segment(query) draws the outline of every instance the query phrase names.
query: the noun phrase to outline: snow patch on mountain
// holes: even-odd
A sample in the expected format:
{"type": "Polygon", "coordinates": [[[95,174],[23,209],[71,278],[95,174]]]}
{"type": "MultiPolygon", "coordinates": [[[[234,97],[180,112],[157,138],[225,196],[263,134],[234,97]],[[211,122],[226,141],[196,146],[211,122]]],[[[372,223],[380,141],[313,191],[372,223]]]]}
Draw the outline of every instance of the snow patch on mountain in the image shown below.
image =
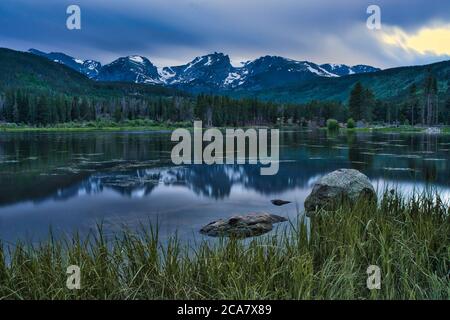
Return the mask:
{"type": "Polygon", "coordinates": [[[239,73],[233,72],[231,73],[229,73],[227,77],[224,81],[224,85],[227,86],[234,83],[236,81],[241,79],[241,75],[239,73]]]}
{"type": "Polygon", "coordinates": [[[318,66],[315,67],[317,68],[313,68],[310,64],[306,63],[305,64],[305,65],[309,71],[322,77],[338,77],[338,75],[331,73],[324,69],[318,66]]]}
{"type": "Polygon", "coordinates": [[[363,65],[349,66],[342,64],[324,64],[320,66],[320,67],[329,72],[338,76],[343,76],[356,74],[380,71],[380,69],[369,66],[363,65]]]}
{"type": "Polygon", "coordinates": [[[157,68],[160,79],[163,83],[168,83],[170,80],[176,76],[176,73],[169,67],[163,67],[161,68],[157,68]]]}
{"type": "Polygon", "coordinates": [[[142,64],[143,62],[144,64],[144,60],[143,57],[139,56],[129,56],[128,58],[132,61],[136,63],[142,64]]]}
{"type": "Polygon", "coordinates": [[[207,57],[207,62],[203,65],[207,66],[211,66],[212,64],[212,60],[210,56],[207,57]]]}

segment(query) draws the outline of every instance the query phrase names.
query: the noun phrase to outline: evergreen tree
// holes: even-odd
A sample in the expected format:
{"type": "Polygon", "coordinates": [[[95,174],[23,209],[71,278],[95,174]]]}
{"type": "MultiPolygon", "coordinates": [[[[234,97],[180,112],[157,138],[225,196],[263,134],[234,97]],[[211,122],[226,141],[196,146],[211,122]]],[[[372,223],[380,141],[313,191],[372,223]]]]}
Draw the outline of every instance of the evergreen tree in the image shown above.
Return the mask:
{"type": "Polygon", "coordinates": [[[353,88],[350,94],[349,103],[349,115],[356,121],[360,120],[373,121],[373,113],[376,101],[373,92],[368,88],[364,88],[360,82],[357,82],[353,88]]]}
{"type": "Polygon", "coordinates": [[[364,100],[364,89],[361,83],[359,82],[357,83],[356,83],[352,90],[350,94],[349,105],[349,111],[350,117],[357,121],[362,119],[363,117],[362,109],[364,100]]]}
{"type": "Polygon", "coordinates": [[[114,121],[117,122],[121,122],[122,120],[122,112],[121,108],[117,107],[116,107],[114,111],[114,121]]]}
{"type": "Polygon", "coordinates": [[[90,109],[88,102],[86,98],[83,98],[81,101],[81,103],[79,109],[80,114],[79,117],[80,120],[90,120],[89,113],[89,107],[90,109]]]}
{"type": "Polygon", "coordinates": [[[16,101],[13,106],[12,115],[12,119],[14,123],[18,123],[20,122],[20,118],[19,109],[17,103],[17,101],[16,101]]]}
{"type": "Polygon", "coordinates": [[[75,121],[80,120],[80,108],[78,103],[78,99],[74,97],[72,100],[71,109],[71,117],[72,121],[75,121]]]}
{"type": "Polygon", "coordinates": [[[419,105],[419,103],[417,95],[417,86],[416,84],[412,84],[410,87],[409,91],[409,95],[410,115],[410,123],[413,127],[416,123],[417,119],[416,113],[419,105]]]}
{"type": "Polygon", "coordinates": [[[422,123],[430,126],[434,124],[437,119],[436,118],[437,99],[438,87],[437,80],[429,69],[425,82],[424,87],[425,99],[425,103],[422,109],[422,123]]]}
{"type": "Polygon", "coordinates": [[[47,97],[43,94],[39,99],[37,104],[36,113],[36,120],[38,124],[45,125],[49,124],[51,115],[50,112],[49,106],[47,101],[47,97]]]}
{"type": "Polygon", "coordinates": [[[368,88],[367,87],[364,91],[364,97],[361,108],[361,112],[364,120],[371,122],[373,118],[373,112],[375,105],[375,97],[372,91],[368,88]]]}

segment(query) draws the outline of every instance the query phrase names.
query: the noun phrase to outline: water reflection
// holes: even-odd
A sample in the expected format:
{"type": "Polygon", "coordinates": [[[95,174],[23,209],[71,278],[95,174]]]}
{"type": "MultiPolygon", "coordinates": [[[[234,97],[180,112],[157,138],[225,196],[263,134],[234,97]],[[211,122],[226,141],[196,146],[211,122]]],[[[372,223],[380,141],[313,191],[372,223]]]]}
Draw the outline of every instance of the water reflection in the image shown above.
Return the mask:
{"type": "Polygon", "coordinates": [[[325,131],[313,131],[295,132],[282,132],[280,139],[280,170],[276,176],[261,176],[259,165],[198,165],[175,167],[171,165],[170,152],[173,145],[167,133],[130,132],[126,133],[90,133],[44,134],[25,133],[0,135],[0,234],[12,239],[24,234],[45,233],[50,225],[66,229],[91,228],[97,218],[109,221],[135,221],[158,214],[166,226],[167,232],[175,230],[180,224],[192,230],[214,218],[226,216],[233,213],[263,210],[290,215],[296,215],[295,207],[278,209],[270,205],[269,200],[274,197],[297,201],[300,207],[312,184],[324,174],[339,168],[355,168],[367,174],[380,189],[387,184],[398,186],[404,190],[421,189],[431,185],[437,187],[447,198],[450,188],[450,136],[412,134],[329,134],[325,131]]]}

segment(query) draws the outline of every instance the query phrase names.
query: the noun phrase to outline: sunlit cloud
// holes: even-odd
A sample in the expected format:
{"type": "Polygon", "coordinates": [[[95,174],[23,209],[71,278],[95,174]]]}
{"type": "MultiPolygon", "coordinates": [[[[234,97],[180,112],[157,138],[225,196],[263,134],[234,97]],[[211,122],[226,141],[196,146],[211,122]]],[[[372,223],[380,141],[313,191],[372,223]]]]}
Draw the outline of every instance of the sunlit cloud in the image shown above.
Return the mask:
{"type": "Polygon", "coordinates": [[[450,25],[440,25],[442,26],[424,27],[413,33],[409,33],[398,27],[390,27],[384,28],[384,31],[380,34],[380,38],[383,43],[392,46],[414,53],[422,55],[427,55],[446,56],[450,55],[450,25]]]}

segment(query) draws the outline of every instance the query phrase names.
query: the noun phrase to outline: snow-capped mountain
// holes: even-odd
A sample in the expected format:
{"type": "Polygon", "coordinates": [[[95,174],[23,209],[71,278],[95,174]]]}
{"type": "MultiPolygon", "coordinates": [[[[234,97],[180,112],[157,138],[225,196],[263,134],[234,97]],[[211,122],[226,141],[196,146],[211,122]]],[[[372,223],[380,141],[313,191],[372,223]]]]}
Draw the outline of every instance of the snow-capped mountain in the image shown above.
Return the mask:
{"type": "Polygon", "coordinates": [[[30,49],[29,52],[36,55],[44,57],[52,61],[63,64],[83,74],[84,74],[90,78],[96,78],[99,72],[102,67],[101,63],[93,60],[81,60],[67,55],[63,53],[55,52],[47,53],[34,49],[30,49]]]}
{"type": "Polygon", "coordinates": [[[137,55],[122,57],[104,66],[93,60],[80,60],[61,53],[46,53],[32,49],[29,52],[42,56],[56,62],[62,63],[98,81],[114,81],[165,85],[195,92],[208,92],[225,91],[241,89],[250,90],[278,87],[289,84],[299,83],[320,77],[332,78],[361,73],[375,72],[381,69],[365,65],[350,66],[339,64],[327,64],[319,65],[306,61],[298,61],[277,56],[266,56],[243,63],[238,67],[232,66],[229,56],[222,53],[215,53],[197,57],[186,65],[158,68],[150,62],[147,58],[137,55]]]}
{"type": "Polygon", "coordinates": [[[235,69],[235,75],[230,75],[227,84],[228,87],[236,88],[237,87],[254,88],[271,87],[283,85],[289,83],[311,79],[317,77],[338,77],[334,74],[330,73],[314,63],[305,61],[297,61],[277,56],[265,56],[246,63],[241,67],[235,69]]]}
{"type": "Polygon", "coordinates": [[[92,79],[97,77],[102,67],[101,63],[93,60],[85,60],[80,70],[80,72],[92,79]]]}
{"type": "Polygon", "coordinates": [[[320,66],[320,67],[331,73],[332,73],[338,76],[343,76],[362,73],[366,73],[380,71],[381,69],[366,65],[346,66],[348,65],[340,64],[324,64],[320,66]]]}
{"type": "Polygon", "coordinates": [[[196,58],[188,64],[174,67],[165,67],[159,70],[161,82],[169,85],[193,91],[224,90],[228,90],[240,88],[255,89],[277,86],[318,77],[338,77],[338,75],[331,73],[317,65],[313,63],[305,61],[297,61],[275,56],[266,56],[244,63],[240,67],[235,67],[231,64],[229,56],[219,53],[215,53],[196,58]]]}
{"type": "Polygon", "coordinates": [[[96,79],[100,81],[113,81],[128,82],[152,84],[162,84],[157,68],[145,57],[134,55],[135,56],[122,57],[102,67],[96,79]]]}
{"type": "Polygon", "coordinates": [[[229,74],[234,72],[235,68],[231,64],[230,59],[228,56],[221,53],[215,53],[198,57],[189,63],[181,66],[165,67],[159,70],[160,78],[163,83],[170,85],[187,85],[185,84],[193,85],[208,86],[216,88],[223,87],[229,74]]]}

